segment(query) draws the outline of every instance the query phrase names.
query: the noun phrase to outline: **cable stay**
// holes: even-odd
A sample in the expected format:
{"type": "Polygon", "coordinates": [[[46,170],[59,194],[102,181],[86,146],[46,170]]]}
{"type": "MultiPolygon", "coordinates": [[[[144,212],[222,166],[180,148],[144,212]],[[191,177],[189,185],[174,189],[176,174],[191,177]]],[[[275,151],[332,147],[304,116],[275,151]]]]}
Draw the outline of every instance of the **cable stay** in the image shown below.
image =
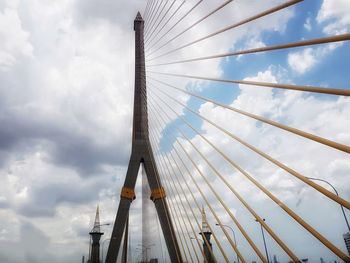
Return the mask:
{"type": "Polygon", "coordinates": [[[165,32],[158,40],[158,42],[166,36],[170,32],[184,19],[197,7],[203,2],[203,0],[199,0],[196,4],[181,17],[174,25],[170,27],[170,29],[165,32]]]}
{"type": "Polygon", "coordinates": [[[205,80],[219,82],[235,84],[241,84],[262,87],[273,88],[289,90],[293,90],[300,91],[318,93],[323,94],[343,96],[350,96],[350,90],[348,89],[326,88],[314,86],[299,85],[285,84],[278,83],[262,82],[255,81],[237,80],[223,79],[198,76],[179,74],[170,73],[166,73],[151,71],[146,71],[149,73],[178,77],[196,79],[201,80],[205,80]]]}
{"type": "Polygon", "coordinates": [[[147,55],[151,55],[170,43],[174,40],[182,35],[194,27],[220,10],[233,1],[234,0],[227,0],[222,4],[206,15],[200,19],[195,22],[184,30],[179,33],[167,41],[153,52],[147,55]]]}
{"type": "MultiPolygon", "coordinates": [[[[231,159],[230,163],[238,170],[249,180],[256,186],[261,190],[268,196],[279,206],[285,211],[316,238],[334,253],[338,256],[344,260],[348,258],[344,253],[323,236],[307,223],[292,210],[259,183],[250,175],[235,163],[231,159]]],[[[218,148],[201,134],[197,129],[172,109],[166,102],[156,95],[158,99],[162,101],[169,109],[191,129],[197,134],[211,146],[218,151],[218,148]]],[[[236,195],[237,193],[233,188],[211,163],[209,161],[193,144],[181,131],[181,135],[185,137],[187,141],[191,144],[205,161],[218,176],[222,179],[232,192],[236,195]]],[[[167,94],[163,90],[157,89],[164,94],[169,98],[175,101],[182,106],[185,107],[185,105],[167,94]]],[[[226,160],[230,159],[226,155],[226,160]]],[[[242,197],[238,197],[241,201],[242,197]]],[[[195,112],[191,110],[192,114],[195,112]]],[[[190,110],[187,106],[186,109],[190,110]]]]}
{"type": "Polygon", "coordinates": [[[147,65],[150,67],[169,65],[178,64],[191,62],[207,60],[212,59],[221,58],[251,54],[259,53],[264,52],[273,51],[292,48],[309,46],[316,45],[333,43],[337,42],[350,41],[350,34],[341,34],[343,35],[338,35],[327,37],[319,38],[284,44],[275,45],[266,47],[262,47],[245,50],[233,52],[229,52],[221,54],[201,57],[189,59],[163,63],[147,65]]]}
{"type": "Polygon", "coordinates": [[[284,130],[300,136],[322,144],[341,151],[348,153],[350,153],[350,147],[324,138],[295,128],[291,127],[254,114],[223,104],[202,96],[193,93],[176,87],[172,85],[166,83],[162,81],[157,80],[151,77],[151,79],[174,89],[182,92],[189,95],[197,98],[203,101],[212,103],[223,108],[228,109],[235,112],[262,122],[284,130]]]}
{"type": "Polygon", "coordinates": [[[158,56],[146,60],[146,62],[152,61],[154,60],[162,57],[185,48],[202,41],[210,38],[227,31],[238,27],[263,17],[274,13],[296,4],[303,1],[304,0],[291,0],[272,8],[253,16],[234,24],[226,27],[196,40],[188,43],[177,48],[173,49],[158,56]]]}
{"type": "MultiPolygon", "coordinates": [[[[158,31],[159,32],[161,32],[165,27],[171,20],[181,8],[185,3],[185,0],[183,0],[181,3],[172,14],[163,25],[158,31]]],[[[151,39],[150,41],[145,48],[146,53],[148,53],[149,50],[157,44],[159,40],[149,47],[150,43],[152,43],[153,40],[157,38],[153,37],[152,41],[151,39]]],[[[157,37],[158,35],[160,33],[157,33],[157,37]]],[[[176,0],[173,1],[176,2],[176,0]]]]}

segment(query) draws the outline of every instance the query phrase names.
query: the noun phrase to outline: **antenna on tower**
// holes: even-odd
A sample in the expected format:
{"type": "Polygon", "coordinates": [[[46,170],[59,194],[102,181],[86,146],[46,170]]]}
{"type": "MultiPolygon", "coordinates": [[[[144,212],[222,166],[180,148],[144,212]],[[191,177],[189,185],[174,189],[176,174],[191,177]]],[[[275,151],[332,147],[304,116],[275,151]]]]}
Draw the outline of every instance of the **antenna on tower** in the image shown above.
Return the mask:
{"type": "Polygon", "coordinates": [[[207,221],[205,210],[203,206],[202,207],[202,212],[201,210],[202,218],[202,231],[203,233],[210,232],[210,230],[208,226],[207,221]]]}
{"type": "Polygon", "coordinates": [[[95,219],[93,228],[91,232],[94,233],[100,233],[100,229],[101,223],[100,225],[99,209],[99,205],[97,205],[95,219]]]}

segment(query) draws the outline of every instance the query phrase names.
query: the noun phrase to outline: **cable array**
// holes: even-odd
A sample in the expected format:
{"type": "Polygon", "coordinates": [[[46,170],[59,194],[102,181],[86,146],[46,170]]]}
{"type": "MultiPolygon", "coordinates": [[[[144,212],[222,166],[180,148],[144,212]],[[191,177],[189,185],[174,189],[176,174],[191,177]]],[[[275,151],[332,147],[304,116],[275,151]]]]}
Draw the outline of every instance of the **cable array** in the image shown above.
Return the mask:
{"type": "Polygon", "coordinates": [[[268,258],[247,225],[233,210],[231,199],[244,212],[259,223],[279,249],[293,262],[301,262],[301,257],[288,239],[273,225],[266,221],[261,212],[232,180],[242,180],[272,203],[286,216],[301,229],[326,249],[345,262],[350,262],[350,258],[337,243],[310,223],[309,218],[302,215],[282,198],[268,188],[265,181],[255,174],[244,164],[230,156],[225,150],[220,148],[210,135],[204,133],[197,123],[203,123],[216,131],[222,140],[229,141],[270,165],[277,171],[278,176],[294,180],[303,187],[317,192],[322,197],[346,210],[350,210],[350,202],[338,194],[328,190],[311,178],[282,161],[278,157],[266,152],[252,143],[219,124],[217,120],[208,117],[190,105],[208,103],[234,115],[236,119],[248,120],[265,125],[279,131],[344,155],[350,154],[350,146],[313,133],[222,102],[202,94],[202,89],[192,90],[186,84],[196,81],[197,85],[203,84],[222,84],[218,93],[225,94],[224,86],[228,84],[231,90],[239,88],[244,91],[246,85],[259,89],[271,89],[281,92],[304,92],[306,97],[311,94],[317,96],[321,94],[336,97],[343,96],[346,100],[350,95],[350,89],[282,83],[222,78],[171,71],[171,65],[179,66],[190,63],[195,67],[197,62],[251,55],[262,53],[267,54],[302,48],[308,48],[336,43],[346,44],[350,39],[350,34],[343,34],[298,40],[255,48],[229,51],[221,53],[202,54],[198,57],[182,58],[180,51],[194,46],[203,41],[239,28],[287,9],[296,7],[304,0],[290,0],[223,27],[193,40],[190,33],[199,26],[204,24],[209,17],[218,17],[219,13],[230,7],[234,8],[234,0],[223,1],[210,10],[200,10],[203,0],[196,1],[191,5],[178,1],[149,0],[145,10],[145,44],[146,58],[147,90],[143,90],[143,96],[147,97],[147,109],[149,119],[150,143],[154,151],[161,182],[166,190],[170,216],[174,222],[176,237],[180,244],[180,253],[187,262],[208,262],[203,245],[208,247],[211,256],[215,262],[233,262],[229,259],[233,253],[242,262],[247,262],[247,249],[243,249],[243,245],[239,246],[227,230],[223,218],[230,221],[240,238],[261,262],[268,262],[268,258]],[[206,239],[200,222],[203,218],[202,205],[207,209],[211,220],[204,219],[212,234],[213,241],[206,239]],[[217,164],[219,158],[227,166],[231,175],[227,176],[217,164]],[[197,19],[189,22],[194,12],[204,12],[197,19]],[[202,149],[211,149],[217,158],[208,156],[209,150],[202,149]],[[177,54],[176,59],[169,58],[169,54],[177,54]],[[219,228],[213,227],[214,219],[219,228]],[[210,247],[212,241],[215,250],[210,247]]]}

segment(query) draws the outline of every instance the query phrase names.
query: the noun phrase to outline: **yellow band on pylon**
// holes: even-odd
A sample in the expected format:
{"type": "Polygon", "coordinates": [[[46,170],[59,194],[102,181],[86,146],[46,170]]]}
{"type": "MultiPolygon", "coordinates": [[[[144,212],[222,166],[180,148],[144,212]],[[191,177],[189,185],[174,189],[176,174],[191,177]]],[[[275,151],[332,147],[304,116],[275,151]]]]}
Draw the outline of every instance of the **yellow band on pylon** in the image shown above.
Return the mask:
{"type": "Polygon", "coordinates": [[[135,193],[133,189],[127,187],[123,187],[121,193],[121,198],[130,199],[130,200],[134,200],[136,197],[135,193]]]}
{"type": "Polygon", "coordinates": [[[158,199],[164,198],[166,196],[165,191],[163,187],[161,187],[159,188],[153,189],[151,193],[150,199],[153,201],[154,201],[158,199]]]}

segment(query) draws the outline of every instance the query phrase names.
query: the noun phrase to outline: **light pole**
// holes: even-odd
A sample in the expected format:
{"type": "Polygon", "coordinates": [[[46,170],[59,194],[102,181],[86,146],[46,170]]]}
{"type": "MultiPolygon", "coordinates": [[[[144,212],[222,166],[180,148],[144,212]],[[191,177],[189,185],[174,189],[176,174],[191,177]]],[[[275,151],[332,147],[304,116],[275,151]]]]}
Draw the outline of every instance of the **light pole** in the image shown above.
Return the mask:
{"type": "Polygon", "coordinates": [[[144,249],[139,248],[135,248],[135,251],[133,255],[133,260],[135,257],[135,262],[137,263],[137,258],[140,257],[138,256],[142,254],[143,250],[144,249]],[[139,253],[136,258],[136,255],[139,251],[139,253]]]}
{"type": "Polygon", "coordinates": [[[103,263],[104,261],[104,252],[103,254],[104,248],[104,243],[107,241],[111,240],[111,238],[106,238],[108,239],[103,240],[101,247],[102,261],[103,263]]]}
{"type": "MultiPolygon", "coordinates": [[[[229,228],[232,232],[234,240],[235,245],[237,248],[237,243],[235,233],[233,229],[231,229],[233,228],[227,225],[221,225],[224,227],[229,228]]],[[[237,262],[239,263],[240,262],[239,259],[237,252],[236,254],[237,258],[237,262]]],[[[220,226],[220,224],[216,223],[216,226],[220,226]]]]}
{"type": "Polygon", "coordinates": [[[140,258],[141,262],[142,261],[144,260],[143,255],[143,250],[141,250],[137,255],[135,262],[136,263],[137,263],[139,258],[140,258]]]}
{"type": "MultiPolygon", "coordinates": [[[[262,225],[259,221],[260,225],[262,234],[265,250],[266,256],[268,262],[270,262],[269,259],[268,251],[267,249],[265,237],[264,232],[264,230],[262,225]]],[[[265,221],[265,218],[263,218],[263,221],[265,221]]],[[[258,220],[256,219],[254,220],[258,222],[258,220]]]]}
{"type": "MultiPolygon", "coordinates": [[[[307,179],[312,180],[319,181],[323,182],[327,184],[333,189],[337,196],[339,196],[338,192],[334,186],[330,183],[327,181],[323,179],[308,177],[306,177],[307,179]]],[[[350,233],[350,226],[344,210],[344,207],[341,205],[340,205],[345,221],[348,228],[348,232],[350,233]]]]}
{"type": "Polygon", "coordinates": [[[146,253],[146,261],[148,261],[148,257],[147,252],[148,249],[151,249],[152,246],[156,246],[155,245],[154,243],[149,245],[145,246],[147,245],[138,244],[138,246],[141,246],[145,249],[146,253]]]}

